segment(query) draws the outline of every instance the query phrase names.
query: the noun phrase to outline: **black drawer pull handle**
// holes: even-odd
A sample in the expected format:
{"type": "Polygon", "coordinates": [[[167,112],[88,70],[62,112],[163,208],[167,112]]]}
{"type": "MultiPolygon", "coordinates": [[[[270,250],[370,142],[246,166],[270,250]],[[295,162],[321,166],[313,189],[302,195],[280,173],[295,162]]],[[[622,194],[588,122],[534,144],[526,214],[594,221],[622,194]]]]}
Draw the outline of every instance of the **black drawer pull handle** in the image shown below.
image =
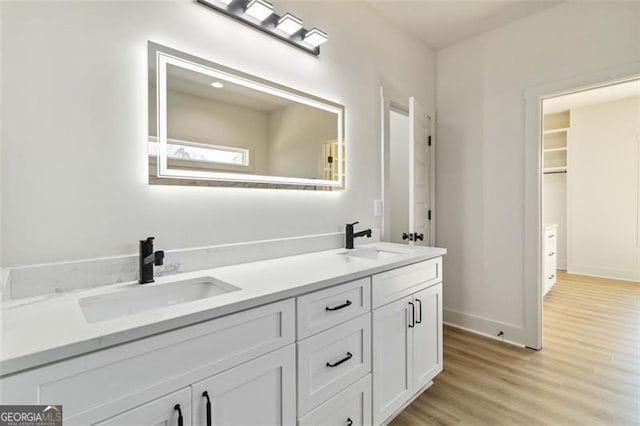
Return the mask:
{"type": "Polygon", "coordinates": [[[326,365],[328,367],[336,367],[352,358],[354,356],[349,352],[348,351],[346,357],[334,363],[327,362],[326,365]]]}
{"type": "Polygon", "coordinates": [[[184,421],[182,411],[180,405],[181,404],[176,404],[173,409],[178,411],[178,426],[183,426],[184,421]]]}
{"type": "Polygon", "coordinates": [[[555,252],[551,252],[547,255],[550,257],[555,255],[555,252]]]}
{"type": "Polygon", "coordinates": [[[555,278],[555,274],[552,274],[552,275],[548,277],[548,279],[552,279],[555,278]]]}
{"type": "Polygon", "coordinates": [[[211,416],[211,403],[209,395],[207,391],[204,391],[202,395],[207,400],[206,407],[206,424],[207,426],[211,426],[212,425],[211,416]]]}
{"type": "Polygon", "coordinates": [[[351,305],[353,303],[349,300],[348,299],[345,303],[334,307],[325,307],[326,311],[334,311],[342,309],[351,305]]]}
{"type": "Polygon", "coordinates": [[[410,328],[416,327],[415,326],[415,306],[412,302],[408,302],[411,307],[411,323],[407,326],[410,328]]]}
{"type": "Polygon", "coordinates": [[[419,320],[416,320],[416,324],[418,324],[422,323],[422,304],[421,300],[416,298],[415,300],[418,304],[419,302],[419,320]]]}
{"type": "Polygon", "coordinates": [[[548,238],[550,239],[555,237],[555,234],[552,234],[548,235],[548,238]]]}
{"type": "Polygon", "coordinates": [[[351,418],[347,418],[347,421],[346,426],[352,426],[353,424],[353,420],[352,422],[351,418]]]}

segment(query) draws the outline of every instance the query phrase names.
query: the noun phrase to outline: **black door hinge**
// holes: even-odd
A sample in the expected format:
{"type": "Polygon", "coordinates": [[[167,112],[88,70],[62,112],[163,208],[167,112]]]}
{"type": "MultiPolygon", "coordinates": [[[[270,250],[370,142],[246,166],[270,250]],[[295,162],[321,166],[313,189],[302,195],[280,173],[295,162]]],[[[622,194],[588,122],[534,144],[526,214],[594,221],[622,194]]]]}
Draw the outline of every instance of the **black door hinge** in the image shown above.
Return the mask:
{"type": "Polygon", "coordinates": [[[428,220],[430,221],[432,217],[432,211],[430,210],[428,210],[428,220]]]}

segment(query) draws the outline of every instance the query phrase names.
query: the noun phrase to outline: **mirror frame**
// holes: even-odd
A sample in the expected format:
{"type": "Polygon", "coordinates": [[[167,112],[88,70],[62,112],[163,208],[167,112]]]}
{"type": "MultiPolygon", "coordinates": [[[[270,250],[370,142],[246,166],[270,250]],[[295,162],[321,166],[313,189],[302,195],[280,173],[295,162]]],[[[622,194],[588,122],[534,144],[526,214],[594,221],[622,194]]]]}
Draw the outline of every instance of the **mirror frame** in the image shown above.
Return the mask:
{"type": "Polygon", "coordinates": [[[345,170],[346,166],[346,144],[344,140],[345,124],[345,106],[228,67],[152,42],[148,40],[148,87],[155,82],[156,92],[156,134],[158,146],[157,167],[157,179],[150,174],[150,184],[168,184],[268,188],[303,189],[316,190],[320,189],[331,190],[344,190],[346,186],[345,170]],[[190,170],[170,168],[166,148],[168,143],[167,118],[167,65],[176,66],[266,93],[329,112],[337,114],[337,131],[338,153],[337,161],[338,171],[338,178],[334,180],[260,175],[201,170],[190,170]],[[156,70],[152,74],[149,70],[156,70]]]}

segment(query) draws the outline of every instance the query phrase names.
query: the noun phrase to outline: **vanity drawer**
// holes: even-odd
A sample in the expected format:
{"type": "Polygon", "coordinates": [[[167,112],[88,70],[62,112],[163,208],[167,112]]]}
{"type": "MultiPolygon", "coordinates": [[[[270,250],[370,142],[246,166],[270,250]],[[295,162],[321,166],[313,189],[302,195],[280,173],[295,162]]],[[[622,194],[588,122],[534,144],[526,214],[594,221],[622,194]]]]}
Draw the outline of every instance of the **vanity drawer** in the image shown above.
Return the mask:
{"type": "Polygon", "coordinates": [[[297,421],[299,426],[343,426],[347,425],[362,426],[366,426],[371,424],[372,409],[371,404],[372,398],[371,375],[369,374],[333,397],[297,421]]]}
{"type": "Polygon", "coordinates": [[[302,339],[361,315],[370,311],[370,293],[371,289],[370,278],[368,277],[302,296],[297,298],[297,331],[298,339],[302,339]]]}
{"type": "Polygon", "coordinates": [[[102,350],[21,373],[1,379],[0,404],[49,404],[53,402],[64,405],[65,424],[90,424],[140,405],[207,377],[290,344],[295,341],[295,300],[289,299],[251,309],[102,350]]]}
{"type": "Polygon", "coordinates": [[[298,416],[304,415],[314,408],[371,371],[371,314],[368,313],[357,318],[306,339],[298,343],[298,416]]]}
{"type": "Polygon", "coordinates": [[[372,281],[372,300],[373,308],[376,308],[409,295],[422,288],[442,281],[442,257],[433,259],[384,272],[373,276],[372,281]]]}

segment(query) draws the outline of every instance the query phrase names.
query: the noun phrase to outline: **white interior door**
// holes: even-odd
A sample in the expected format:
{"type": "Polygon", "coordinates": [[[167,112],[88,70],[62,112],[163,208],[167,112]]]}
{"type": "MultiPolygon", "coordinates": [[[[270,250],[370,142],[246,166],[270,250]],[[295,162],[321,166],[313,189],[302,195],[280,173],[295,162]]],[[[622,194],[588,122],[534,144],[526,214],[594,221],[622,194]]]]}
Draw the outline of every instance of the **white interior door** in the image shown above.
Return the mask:
{"type": "Polygon", "coordinates": [[[409,214],[410,244],[423,245],[430,245],[431,239],[429,223],[430,219],[431,185],[431,163],[429,143],[430,133],[430,119],[414,97],[409,97],[409,120],[410,124],[409,151],[409,214]]]}
{"type": "Polygon", "coordinates": [[[433,188],[434,158],[430,141],[432,123],[429,115],[414,97],[406,97],[388,88],[381,88],[382,126],[382,167],[383,171],[382,192],[383,207],[382,240],[398,243],[425,245],[434,245],[432,211],[435,198],[433,188]]]}

